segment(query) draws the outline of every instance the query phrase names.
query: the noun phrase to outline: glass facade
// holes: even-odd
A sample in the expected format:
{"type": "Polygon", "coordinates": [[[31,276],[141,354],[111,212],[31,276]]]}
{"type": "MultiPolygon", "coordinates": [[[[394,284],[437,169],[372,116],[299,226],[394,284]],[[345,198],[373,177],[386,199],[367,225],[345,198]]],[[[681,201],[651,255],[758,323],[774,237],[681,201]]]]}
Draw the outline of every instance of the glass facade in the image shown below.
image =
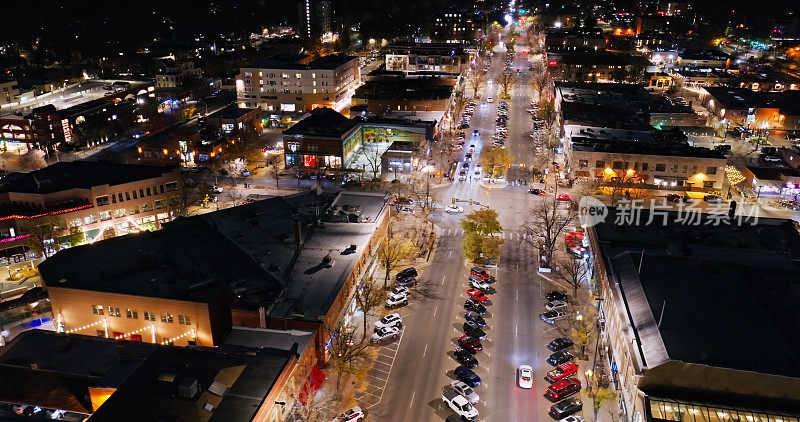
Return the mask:
{"type": "Polygon", "coordinates": [[[648,421],[670,421],[693,422],[726,422],[730,421],[753,422],[800,422],[800,413],[792,415],[744,408],[723,407],[716,405],[658,398],[648,398],[650,412],[648,421]]]}

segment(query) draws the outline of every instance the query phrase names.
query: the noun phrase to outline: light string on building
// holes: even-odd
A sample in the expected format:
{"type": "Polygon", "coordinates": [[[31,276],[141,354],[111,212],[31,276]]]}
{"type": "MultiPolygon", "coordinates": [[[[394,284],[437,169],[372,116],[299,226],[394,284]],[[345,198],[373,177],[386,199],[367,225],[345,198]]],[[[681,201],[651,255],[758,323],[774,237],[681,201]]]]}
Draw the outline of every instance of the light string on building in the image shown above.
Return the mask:
{"type": "Polygon", "coordinates": [[[735,185],[742,182],[746,179],[741,173],[735,166],[727,165],[724,169],[729,180],[731,186],[735,185]]]}
{"type": "Polygon", "coordinates": [[[161,342],[160,344],[162,345],[166,345],[180,339],[188,337],[196,337],[196,331],[194,328],[178,336],[170,338],[161,342]]]}
{"type": "Polygon", "coordinates": [[[79,331],[85,330],[85,329],[100,325],[103,325],[105,320],[98,320],[98,321],[78,327],[64,331],[68,334],[73,333],[79,331]]]}
{"type": "Polygon", "coordinates": [[[141,333],[147,330],[153,330],[155,329],[154,325],[149,325],[133,331],[127,333],[115,335],[115,339],[119,340],[129,336],[141,333]]]}
{"type": "Polygon", "coordinates": [[[66,209],[29,216],[23,215],[12,215],[0,217],[0,221],[11,219],[32,219],[45,216],[49,216],[67,213],[84,209],[94,207],[90,204],[80,206],[66,209]]]}

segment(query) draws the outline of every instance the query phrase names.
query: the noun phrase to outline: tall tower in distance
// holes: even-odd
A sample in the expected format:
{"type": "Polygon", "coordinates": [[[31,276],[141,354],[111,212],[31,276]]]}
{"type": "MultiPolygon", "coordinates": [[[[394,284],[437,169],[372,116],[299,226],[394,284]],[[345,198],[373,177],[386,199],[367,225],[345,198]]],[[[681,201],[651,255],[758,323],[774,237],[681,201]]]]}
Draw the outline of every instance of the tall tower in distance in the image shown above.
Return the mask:
{"type": "Polygon", "coordinates": [[[332,34],[332,28],[331,18],[332,10],[331,2],[327,0],[301,0],[298,6],[299,19],[298,32],[301,37],[310,40],[318,40],[327,34],[332,34]]]}

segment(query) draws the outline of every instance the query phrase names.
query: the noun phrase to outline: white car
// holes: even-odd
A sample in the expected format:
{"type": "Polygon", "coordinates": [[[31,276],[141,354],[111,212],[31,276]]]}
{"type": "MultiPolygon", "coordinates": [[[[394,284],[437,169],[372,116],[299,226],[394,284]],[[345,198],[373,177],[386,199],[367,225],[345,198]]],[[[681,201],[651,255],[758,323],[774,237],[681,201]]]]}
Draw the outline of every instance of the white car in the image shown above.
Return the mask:
{"type": "Polygon", "coordinates": [[[344,412],[340,415],[332,420],[331,422],[360,422],[364,420],[365,415],[360,407],[356,406],[344,412]]]}
{"type": "Polygon", "coordinates": [[[480,175],[482,171],[482,167],[480,165],[476,165],[475,169],[474,170],[474,174],[476,175],[480,175]]]}
{"type": "Polygon", "coordinates": [[[493,103],[494,102],[493,97],[489,96],[486,101],[489,103],[493,103]]]}
{"type": "Polygon", "coordinates": [[[482,291],[487,291],[490,287],[488,283],[482,279],[478,278],[480,277],[471,276],[469,279],[469,283],[471,287],[476,288],[482,291]]]}
{"type": "Polygon", "coordinates": [[[210,188],[211,192],[216,193],[218,194],[223,192],[223,188],[215,185],[210,188]]]}
{"type": "Polygon", "coordinates": [[[397,340],[400,336],[400,328],[396,326],[391,326],[378,329],[372,334],[371,339],[373,343],[382,341],[387,340],[397,340]]]}
{"type": "Polygon", "coordinates": [[[578,415],[571,415],[566,417],[559,420],[559,422],[585,422],[584,418],[578,415]]]}
{"type": "Polygon", "coordinates": [[[517,374],[518,386],[525,389],[531,389],[533,386],[533,380],[532,382],[533,372],[531,366],[523,364],[519,366],[517,370],[517,374]]]}
{"type": "Polygon", "coordinates": [[[395,286],[390,292],[390,294],[406,294],[410,293],[410,289],[408,287],[402,286],[395,286]]]}
{"type": "Polygon", "coordinates": [[[478,394],[470,387],[462,381],[458,380],[453,380],[455,381],[451,381],[450,386],[457,392],[466,398],[470,403],[474,404],[479,402],[480,398],[478,394]]]}
{"type": "Polygon", "coordinates": [[[396,327],[402,328],[402,320],[401,316],[397,313],[393,313],[385,316],[379,320],[374,323],[376,331],[382,328],[396,327]]]}
{"type": "Polygon", "coordinates": [[[561,300],[555,300],[548,302],[545,307],[547,311],[552,311],[558,309],[564,308],[568,305],[565,301],[561,300]]]}
{"type": "Polygon", "coordinates": [[[400,306],[404,306],[408,304],[408,299],[406,293],[398,294],[389,293],[387,299],[385,303],[385,308],[392,308],[400,306]]]}
{"type": "Polygon", "coordinates": [[[764,160],[768,162],[778,162],[782,161],[780,157],[774,156],[766,155],[768,156],[764,156],[764,160]]]}
{"type": "Polygon", "coordinates": [[[458,205],[452,204],[448,206],[445,211],[448,213],[463,213],[464,211],[464,209],[458,205]]]}

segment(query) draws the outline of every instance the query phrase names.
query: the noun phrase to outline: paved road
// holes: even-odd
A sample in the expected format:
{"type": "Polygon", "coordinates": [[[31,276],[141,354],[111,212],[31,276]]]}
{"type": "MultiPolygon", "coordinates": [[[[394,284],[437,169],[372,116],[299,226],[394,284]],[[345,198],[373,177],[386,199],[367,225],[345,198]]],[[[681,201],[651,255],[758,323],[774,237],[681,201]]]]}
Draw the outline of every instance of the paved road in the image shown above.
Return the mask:
{"type": "MultiPolygon", "coordinates": [[[[520,422],[550,419],[546,414],[550,404],[542,397],[543,375],[550,368],[544,360],[548,355],[545,344],[557,336],[550,327],[538,320],[538,315],[543,307],[543,292],[549,289],[548,282],[538,277],[532,249],[524,242],[521,229],[529,210],[534,203],[544,199],[527,194],[525,185],[488,189],[480,186],[474,178],[474,163],[469,167],[474,179],[455,183],[439,192],[442,202],[449,202],[452,196],[464,202],[473,199],[498,211],[504,230],[503,252],[495,272],[498,279],[486,319],[489,325],[483,351],[476,356],[480,363],[476,371],[484,382],[475,390],[482,398],[477,407],[482,421],[520,422]],[[516,368],[523,363],[531,365],[535,372],[535,389],[527,391],[516,387],[516,368]]],[[[441,401],[441,389],[452,380],[452,371],[458,365],[452,356],[456,338],[461,334],[468,268],[462,252],[463,233],[459,225],[460,215],[441,215],[437,221],[441,235],[430,266],[424,274],[410,305],[404,311],[405,333],[380,403],[369,408],[370,418],[383,421],[442,421],[451,413],[441,401]]],[[[528,135],[531,129],[530,118],[526,111],[531,96],[527,84],[523,83],[515,88],[509,108],[509,137],[506,144],[519,162],[525,162],[533,152],[528,135]]],[[[474,142],[476,158],[484,146],[491,143],[497,102],[484,105],[479,101],[469,130],[478,129],[482,135],[468,138],[467,147],[474,142]]],[[[502,70],[501,55],[496,55],[489,76],[495,80],[502,70]]],[[[487,93],[498,99],[497,85],[489,85],[479,100],[486,100],[487,93]]],[[[518,54],[516,67],[527,67],[525,57],[518,54]]],[[[461,202],[467,213],[481,206],[461,202]]]]}

